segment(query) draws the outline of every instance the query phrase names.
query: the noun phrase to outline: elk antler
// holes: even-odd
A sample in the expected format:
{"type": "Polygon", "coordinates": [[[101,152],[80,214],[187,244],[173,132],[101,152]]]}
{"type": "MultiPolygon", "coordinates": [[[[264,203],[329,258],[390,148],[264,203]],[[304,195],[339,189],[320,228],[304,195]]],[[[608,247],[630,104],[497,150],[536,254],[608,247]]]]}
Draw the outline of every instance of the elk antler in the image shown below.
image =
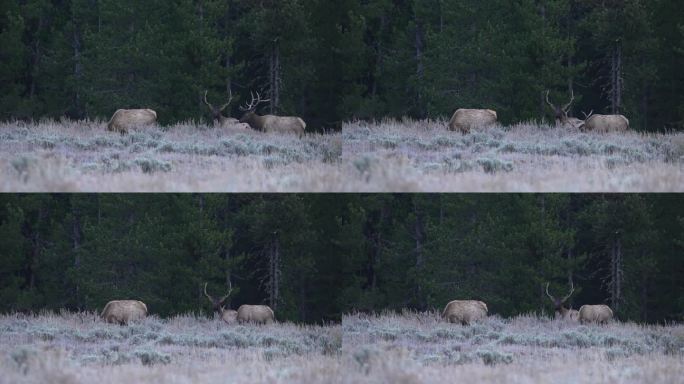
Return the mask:
{"type": "Polygon", "coordinates": [[[207,282],[205,282],[204,289],[204,295],[215,305],[220,304],[229,296],[232,291],[232,284],[229,280],[229,289],[227,294],[218,300],[213,297],[207,293],[207,282]]]}
{"type": "Polygon", "coordinates": [[[551,295],[548,291],[549,286],[549,282],[547,282],[545,291],[547,296],[555,303],[557,301],[562,304],[563,303],[571,296],[574,291],[574,285],[571,279],[570,284],[571,282],[571,288],[569,293],[564,297],[560,300],[557,299],[551,295]]]}
{"type": "Polygon", "coordinates": [[[555,110],[556,109],[555,105],[552,104],[549,100],[549,95],[550,91],[548,89],[546,92],[546,96],[545,98],[546,102],[551,108],[555,110]]]}
{"type": "Polygon", "coordinates": [[[254,97],[254,93],[250,91],[251,98],[250,102],[245,104],[245,107],[240,107],[241,110],[246,111],[250,111],[255,109],[259,105],[258,104],[270,101],[270,99],[263,99],[262,101],[261,97],[257,91],[256,94],[256,98],[254,97]]]}
{"type": "Polygon", "coordinates": [[[228,280],[229,285],[229,289],[226,295],[222,297],[219,301],[221,303],[231,294],[232,290],[232,284],[230,280],[228,280]]]}
{"type": "Polygon", "coordinates": [[[581,113],[583,113],[585,117],[585,121],[590,118],[593,114],[593,110],[592,109],[588,115],[584,112],[581,113]]]}
{"type": "MultiPolygon", "coordinates": [[[[227,102],[219,108],[218,109],[219,112],[222,112],[231,102],[233,97],[232,92],[233,91],[229,89],[229,98],[227,102]]],[[[205,90],[203,102],[211,109],[214,110],[217,109],[211,104],[207,101],[207,96],[208,90],[205,90]]]]}
{"type": "Polygon", "coordinates": [[[205,282],[204,289],[204,294],[213,304],[214,299],[207,293],[207,284],[209,283],[205,282]]]}
{"type": "Polygon", "coordinates": [[[569,293],[561,300],[561,302],[565,302],[572,294],[574,291],[574,284],[571,278],[570,280],[571,288],[569,293]]]}
{"type": "Polygon", "coordinates": [[[570,107],[572,104],[574,100],[574,91],[571,87],[571,98],[569,102],[562,108],[563,112],[567,113],[569,111],[570,107]]]}
{"type": "Polygon", "coordinates": [[[546,294],[551,300],[555,302],[556,298],[549,294],[548,290],[549,286],[549,282],[547,282],[546,287],[546,291],[545,289],[546,294]]]}

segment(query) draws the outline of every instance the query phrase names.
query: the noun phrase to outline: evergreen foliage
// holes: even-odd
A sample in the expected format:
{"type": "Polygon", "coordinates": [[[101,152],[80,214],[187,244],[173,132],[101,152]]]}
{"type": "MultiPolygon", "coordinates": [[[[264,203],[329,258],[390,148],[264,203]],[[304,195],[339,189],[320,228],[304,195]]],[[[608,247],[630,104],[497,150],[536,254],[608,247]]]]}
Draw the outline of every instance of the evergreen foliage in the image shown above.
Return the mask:
{"type": "Polygon", "coordinates": [[[154,108],[163,124],[209,116],[201,101],[206,88],[212,100],[226,100],[229,89],[236,95],[231,114],[238,117],[238,107],[253,89],[272,99],[263,112],[302,116],[313,129],[339,128],[341,120],[409,116],[417,118],[449,117],[456,107],[496,109],[503,123],[550,117],[542,95],[550,88],[553,100],[568,100],[571,87],[577,96],[573,115],[581,117],[581,112],[624,113],[635,129],[653,131],[681,129],[684,125],[684,74],[684,30],[681,25],[684,3],[678,0],[631,0],[609,1],[568,0],[476,1],[414,0],[400,1],[378,0],[226,0],[131,1],[97,0],[28,0],[0,3],[0,119],[38,119],[43,117],[108,118],[118,108],[154,108]]]}
{"type": "Polygon", "coordinates": [[[568,291],[571,278],[576,289],[569,302],[575,309],[584,304],[608,303],[620,319],[653,322],[681,320],[684,313],[683,291],[684,199],[676,195],[386,195],[38,195],[0,195],[0,312],[52,309],[98,310],[110,299],[142,299],[154,313],[164,316],[186,312],[212,311],[203,293],[204,281],[212,295],[224,294],[229,280],[234,289],[228,303],[233,308],[245,303],[272,305],[278,319],[308,322],[337,321],[348,311],[414,310],[441,310],[448,301],[462,297],[487,301],[491,313],[509,316],[532,311],[550,313],[554,309],[543,290],[547,281],[557,297],[568,291]]]}

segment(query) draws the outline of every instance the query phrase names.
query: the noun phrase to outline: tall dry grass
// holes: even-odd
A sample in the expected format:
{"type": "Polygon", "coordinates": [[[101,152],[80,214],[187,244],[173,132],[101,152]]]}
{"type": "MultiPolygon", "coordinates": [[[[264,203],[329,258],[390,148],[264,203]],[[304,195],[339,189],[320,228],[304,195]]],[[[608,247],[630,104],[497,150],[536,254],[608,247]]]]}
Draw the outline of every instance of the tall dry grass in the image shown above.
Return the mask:
{"type": "Polygon", "coordinates": [[[352,375],[360,382],[383,383],[389,382],[420,383],[470,382],[475,383],[622,383],[674,383],[680,381],[684,370],[684,325],[659,326],[649,326],[630,323],[613,323],[605,326],[587,325],[533,316],[522,316],[510,319],[491,317],[470,327],[442,322],[438,313],[406,313],[402,314],[365,315],[355,314],[343,317],[343,354],[352,375]]]}
{"type": "Polygon", "coordinates": [[[153,317],[129,326],[105,324],[93,313],[45,313],[37,316],[13,315],[0,315],[0,383],[151,383],[167,382],[180,383],[205,383],[228,382],[241,383],[292,382],[317,383],[336,377],[340,367],[341,333],[339,325],[309,326],[281,323],[266,326],[250,325],[230,326],[217,319],[209,319],[192,315],[184,315],[165,320],[153,317]]]}
{"type": "Polygon", "coordinates": [[[61,122],[44,121],[36,123],[0,123],[0,191],[37,192],[68,192],[85,191],[98,192],[135,191],[167,192],[174,191],[265,192],[286,191],[291,192],[335,190],[336,179],[330,177],[339,167],[342,149],[341,134],[311,134],[301,138],[288,134],[267,134],[246,129],[217,128],[193,123],[182,123],[167,127],[143,127],[123,136],[105,130],[105,123],[101,121],[61,122]]]}
{"type": "Polygon", "coordinates": [[[343,160],[357,170],[350,175],[348,190],[368,192],[504,192],[523,191],[546,192],[562,191],[573,192],[627,192],[684,191],[684,134],[642,134],[635,132],[600,134],[532,123],[517,124],[509,127],[497,126],[477,129],[468,135],[447,131],[445,121],[386,120],[379,123],[354,122],[343,126],[343,160]]]}

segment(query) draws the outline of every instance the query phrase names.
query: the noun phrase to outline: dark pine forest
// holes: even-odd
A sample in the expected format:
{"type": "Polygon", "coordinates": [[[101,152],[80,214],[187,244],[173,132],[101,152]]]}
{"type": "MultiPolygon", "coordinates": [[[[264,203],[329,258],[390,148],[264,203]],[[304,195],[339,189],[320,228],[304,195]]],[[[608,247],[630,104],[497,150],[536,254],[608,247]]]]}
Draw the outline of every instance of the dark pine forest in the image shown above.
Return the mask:
{"type": "Polygon", "coordinates": [[[553,308],[543,289],[547,281],[556,297],[566,294],[570,278],[575,284],[571,305],[606,303],[611,306],[619,319],[646,322],[682,321],[684,307],[684,198],[676,195],[390,195],[202,195],[192,194],[134,195],[41,194],[0,196],[0,312],[55,310],[100,310],[108,300],[125,298],[145,300],[151,313],[164,316],[187,312],[211,312],[210,302],[202,294],[204,282],[208,282],[210,294],[223,295],[230,280],[234,289],[228,304],[267,304],[274,308],[277,319],[304,322],[339,321],[342,314],[353,311],[412,310],[441,310],[450,299],[469,298],[487,301],[491,313],[507,316],[530,312],[551,314],[553,308]]]}
{"type": "Polygon", "coordinates": [[[239,117],[238,106],[255,90],[271,100],[260,112],[302,116],[313,129],[339,128],[341,120],[391,117],[436,118],[449,116],[456,107],[496,109],[503,124],[550,117],[542,95],[548,88],[555,103],[568,102],[571,88],[577,97],[572,114],[581,117],[583,112],[626,114],[634,129],[650,131],[677,130],[684,128],[684,50],[683,1],[677,0],[277,0],[22,0],[0,2],[0,119],[81,118],[108,118],[117,108],[154,108],[162,124],[209,118],[201,99],[206,88],[215,105],[227,99],[229,89],[236,95],[230,114],[239,117]]]}

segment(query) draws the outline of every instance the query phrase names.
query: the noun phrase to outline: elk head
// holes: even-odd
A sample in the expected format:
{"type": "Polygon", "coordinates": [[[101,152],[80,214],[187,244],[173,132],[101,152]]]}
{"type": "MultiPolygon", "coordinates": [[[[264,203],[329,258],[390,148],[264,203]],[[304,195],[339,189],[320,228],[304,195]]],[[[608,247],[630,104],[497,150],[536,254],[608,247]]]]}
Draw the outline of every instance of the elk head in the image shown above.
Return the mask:
{"type": "Polygon", "coordinates": [[[566,104],[562,106],[558,106],[553,104],[549,101],[549,90],[546,91],[546,96],[545,98],[546,102],[551,108],[554,112],[556,122],[559,122],[564,124],[568,122],[568,113],[572,104],[574,100],[574,92],[571,88],[571,97],[570,101],[566,104]]]}
{"type": "Polygon", "coordinates": [[[223,303],[229,296],[232,290],[232,284],[229,280],[229,289],[226,295],[223,296],[219,298],[212,296],[207,293],[207,284],[205,281],[204,290],[204,294],[209,300],[212,304],[213,309],[215,312],[222,313],[223,311],[223,303]]]}
{"type": "Polygon", "coordinates": [[[256,98],[253,92],[250,92],[251,100],[248,104],[247,102],[243,108],[241,105],[240,109],[245,112],[241,119],[238,121],[241,123],[249,123],[252,118],[255,114],[256,109],[259,104],[264,103],[270,101],[270,99],[262,99],[258,92],[256,92],[256,98]]]}
{"type": "Polygon", "coordinates": [[[205,90],[203,102],[206,104],[210,111],[214,120],[216,121],[223,122],[226,118],[222,113],[230,104],[233,98],[232,91],[229,90],[229,98],[227,102],[219,107],[215,106],[207,101],[207,96],[208,90],[205,90]]]}
{"type": "Polygon", "coordinates": [[[548,290],[549,286],[549,282],[547,282],[546,287],[546,294],[550,299],[553,303],[555,308],[556,313],[565,318],[569,315],[570,309],[566,307],[565,303],[574,291],[574,285],[571,279],[570,282],[570,289],[569,293],[565,296],[563,298],[559,299],[551,295],[548,290]]]}

